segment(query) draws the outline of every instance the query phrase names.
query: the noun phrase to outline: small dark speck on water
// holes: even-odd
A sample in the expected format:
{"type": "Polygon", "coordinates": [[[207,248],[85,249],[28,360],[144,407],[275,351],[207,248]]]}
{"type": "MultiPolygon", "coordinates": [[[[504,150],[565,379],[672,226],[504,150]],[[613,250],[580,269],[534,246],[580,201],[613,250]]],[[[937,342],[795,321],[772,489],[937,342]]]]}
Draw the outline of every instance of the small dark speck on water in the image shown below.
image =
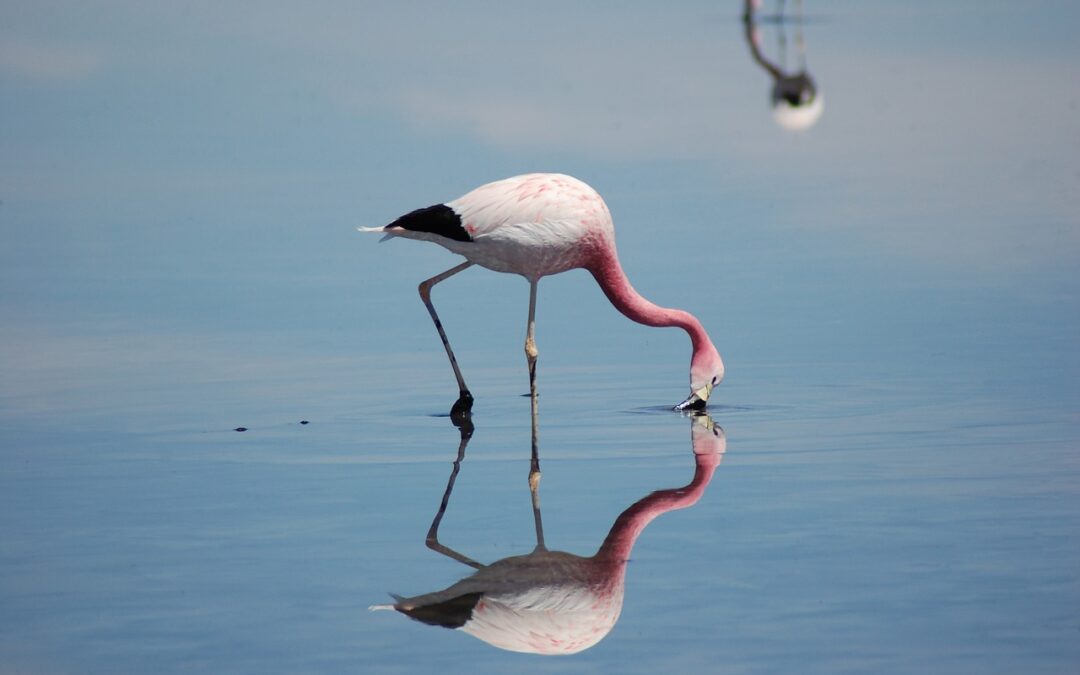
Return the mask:
{"type": "Polygon", "coordinates": [[[247,427],[238,427],[234,429],[234,431],[239,432],[244,432],[248,430],[247,427]]]}
{"type": "Polygon", "coordinates": [[[305,425],[309,424],[309,421],[307,420],[301,420],[300,423],[301,425],[305,425]]]}

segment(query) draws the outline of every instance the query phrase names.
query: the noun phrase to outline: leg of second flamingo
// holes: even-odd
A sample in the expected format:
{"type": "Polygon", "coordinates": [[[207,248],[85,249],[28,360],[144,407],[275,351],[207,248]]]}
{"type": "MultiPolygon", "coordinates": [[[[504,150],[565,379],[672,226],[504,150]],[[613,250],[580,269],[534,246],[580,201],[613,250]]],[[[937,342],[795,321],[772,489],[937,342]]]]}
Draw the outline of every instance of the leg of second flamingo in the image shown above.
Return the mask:
{"type": "Polygon", "coordinates": [[[473,398],[466,385],[442,324],[432,303],[430,293],[433,286],[442,281],[470,267],[473,263],[467,261],[459,265],[420,283],[419,288],[419,293],[433,321],[441,339],[453,370],[459,387],[459,397],[451,409],[451,417],[455,423],[470,412],[473,402],[473,398]]]}

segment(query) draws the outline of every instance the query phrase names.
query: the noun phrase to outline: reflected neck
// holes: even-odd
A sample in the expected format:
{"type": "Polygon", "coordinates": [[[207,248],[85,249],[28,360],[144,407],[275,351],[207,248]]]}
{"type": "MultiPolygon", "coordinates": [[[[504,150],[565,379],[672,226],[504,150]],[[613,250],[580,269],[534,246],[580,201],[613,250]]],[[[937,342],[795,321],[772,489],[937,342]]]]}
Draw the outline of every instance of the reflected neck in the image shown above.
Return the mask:
{"type": "Polygon", "coordinates": [[[702,455],[698,455],[693,480],[684,487],[657,491],[640,500],[626,510],[617,518],[605,540],[595,555],[594,559],[614,564],[623,564],[629,559],[631,551],[637,538],[648,524],[661,514],[691,506],[699,500],[712,477],[716,467],[716,462],[706,462],[702,455]]]}

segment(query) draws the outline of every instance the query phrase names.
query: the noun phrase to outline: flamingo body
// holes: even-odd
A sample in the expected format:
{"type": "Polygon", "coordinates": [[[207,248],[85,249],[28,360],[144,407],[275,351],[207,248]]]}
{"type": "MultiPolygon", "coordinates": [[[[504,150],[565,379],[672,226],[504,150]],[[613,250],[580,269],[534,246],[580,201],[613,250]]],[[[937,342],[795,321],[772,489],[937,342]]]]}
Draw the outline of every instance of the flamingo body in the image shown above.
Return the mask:
{"type": "Polygon", "coordinates": [[[601,196],[590,186],[573,177],[561,174],[533,173],[500,180],[482,186],[453,201],[412,211],[382,228],[359,228],[363,231],[382,231],[386,238],[402,237],[434,242],[466,258],[467,262],[421,284],[421,295],[439,331],[458,380],[462,396],[455,408],[471,406],[472,401],[429,296],[431,286],[474,264],[494,271],[523,275],[531,284],[529,323],[526,345],[530,368],[530,381],[535,393],[535,343],[533,338],[536,289],[539,278],[578,268],[589,270],[613,305],[632,320],[651,326],[676,326],[685,329],[692,340],[691,396],[677,408],[703,408],[712,389],[722,380],[725,366],[700,322],[686,311],[658,307],[635,292],[618,262],[612,217],[601,196]]]}
{"type": "Polygon", "coordinates": [[[414,211],[381,229],[388,235],[435,242],[480,266],[499,272],[519,274],[531,280],[585,266],[599,242],[614,241],[614,230],[610,214],[600,195],[588,185],[572,177],[559,174],[529,174],[486,184],[451,202],[414,211]]]}

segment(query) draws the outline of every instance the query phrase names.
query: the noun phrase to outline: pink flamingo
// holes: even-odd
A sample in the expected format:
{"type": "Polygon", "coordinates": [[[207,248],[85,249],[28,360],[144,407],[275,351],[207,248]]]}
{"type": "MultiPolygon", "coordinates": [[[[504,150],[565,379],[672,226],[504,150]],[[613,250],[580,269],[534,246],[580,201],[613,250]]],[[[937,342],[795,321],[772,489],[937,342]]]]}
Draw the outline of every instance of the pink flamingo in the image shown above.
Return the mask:
{"type": "Polygon", "coordinates": [[[582,267],[591,273],[611,303],[628,318],[651,327],[680,327],[688,333],[693,349],[690,368],[690,396],[675,408],[703,410],[713,389],[724,377],[724,366],[719,354],[699,320],[686,311],[657,306],[637,293],[621,268],[616,250],[613,221],[606,205],[596,190],[579,180],[566,175],[537,173],[513,177],[484,185],[455,200],[412,211],[382,228],[360,228],[361,231],[384,231],[385,238],[402,237],[434,242],[465,257],[466,261],[419,284],[420,295],[438,331],[461,391],[450,413],[456,420],[469,413],[473,401],[430,297],[432,286],[476,264],[498,272],[521,274],[531,283],[525,346],[533,398],[536,392],[535,370],[538,352],[535,340],[535,316],[537,283],[543,277],[582,267]]]}
{"type": "Polygon", "coordinates": [[[577,653],[594,646],[612,630],[621,613],[625,589],[626,566],[635,542],[647,525],[661,514],[694,505],[704,493],[727,447],[723,431],[704,413],[694,413],[691,435],[695,461],[694,478],[685,487],[655,491],[632,505],[619,515],[597,552],[589,558],[545,548],[535,485],[530,480],[537,537],[537,547],[529,554],[505,558],[484,566],[438,543],[437,533],[469,437],[464,433],[456,462],[440,507],[428,535],[428,546],[479,571],[443,590],[413,597],[394,596],[394,604],[371,606],[372,610],[394,610],[429,625],[458,629],[496,647],[512,651],[552,655],[577,653]]]}

